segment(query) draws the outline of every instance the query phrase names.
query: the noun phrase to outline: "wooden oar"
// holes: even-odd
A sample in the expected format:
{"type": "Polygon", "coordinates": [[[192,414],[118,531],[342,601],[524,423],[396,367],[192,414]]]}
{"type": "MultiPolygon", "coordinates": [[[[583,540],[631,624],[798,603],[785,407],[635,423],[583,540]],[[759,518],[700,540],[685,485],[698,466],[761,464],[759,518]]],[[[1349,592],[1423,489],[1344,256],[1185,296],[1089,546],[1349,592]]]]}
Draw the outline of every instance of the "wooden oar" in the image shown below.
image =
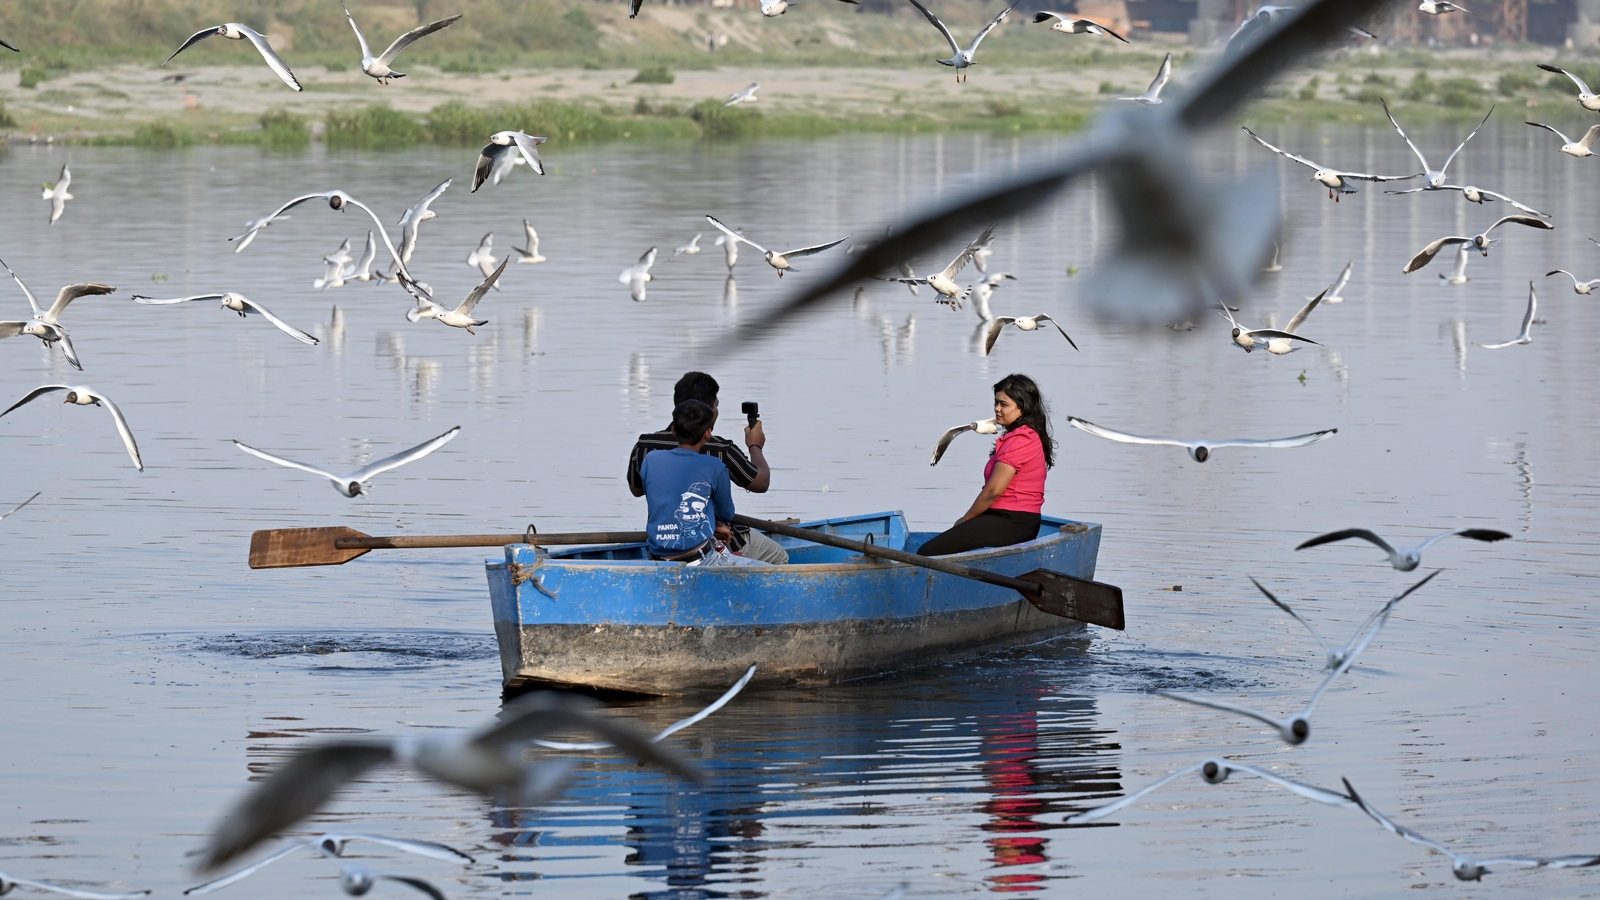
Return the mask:
{"type": "Polygon", "coordinates": [[[1113,585],[1083,579],[1046,569],[1039,569],[1014,577],[821,532],[735,514],[734,523],[817,543],[852,550],[862,554],[911,565],[1016,590],[1042,612],[1118,630],[1125,629],[1122,590],[1113,585]]]}
{"type": "Polygon", "coordinates": [[[452,535],[440,536],[370,536],[345,526],[259,530],[252,535],[249,557],[250,568],[269,568],[340,565],[375,549],[452,548],[501,546],[518,543],[549,545],[581,545],[644,542],[647,536],[644,532],[620,532],[537,534],[531,530],[521,534],[452,535]]]}

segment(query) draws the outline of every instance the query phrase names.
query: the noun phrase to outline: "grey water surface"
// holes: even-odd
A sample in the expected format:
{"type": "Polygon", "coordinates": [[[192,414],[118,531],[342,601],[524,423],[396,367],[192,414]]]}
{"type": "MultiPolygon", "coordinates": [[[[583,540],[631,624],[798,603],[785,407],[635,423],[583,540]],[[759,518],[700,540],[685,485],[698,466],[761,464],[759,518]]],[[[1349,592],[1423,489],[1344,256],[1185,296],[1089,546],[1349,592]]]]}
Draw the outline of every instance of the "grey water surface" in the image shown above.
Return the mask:
{"type": "MultiPolygon", "coordinates": [[[[885,283],[836,301],[763,343],[725,351],[719,338],[842,258],[836,250],[781,281],[747,247],[730,282],[706,212],[777,248],[879,234],[885,221],[1060,145],[1064,139],[857,136],[807,142],[548,147],[546,178],[522,171],[470,195],[471,149],[277,155],[230,147],[171,152],[23,146],[0,152],[0,255],[42,296],[72,281],[108,281],[118,293],[78,300],[66,314],[85,372],[28,336],[0,343],[0,397],[7,405],[40,383],[90,384],[119,402],[139,440],[147,471],[133,470],[105,412],[44,399],[0,418],[0,508],[43,494],[0,526],[0,871],[75,884],[152,888],[165,897],[197,882],[185,858],[228,804],[286,754],[328,735],[418,735],[485,722],[501,702],[481,550],[377,552],[339,568],[249,571],[244,556],[255,528],[343,524],[380,535],[639,528],[644,512],[621,478],[632,437],[666,422],[677,375],[703,365],[722,381],[723,435],[737,435],[739,401],[760,401],[776,469],[771,493],[737,497],[742,512],[812,518],[900,508],[918,528],[954,521],[977,492],[989,439],[963,435],[935,468],[926,460],[944,428],[989,415],[990,384],[1012,370],[1034,375],[1052,403],[1059,454],[1046,509],[1105,525],[1098,576],[1126,589],[1129,628],[849,687],[748,695],[672,741],[715,775],[705,791],[597,753],[562,799],[542,809],[507,809],[385,769],[366,776],[304,827],[447,841],[479,858],[468,870],[352,844],[368,867],[429,877],[451,896],[876,898],[900,882],[914,898],[1002,892],[1113,897],[1186,896],[1595,896],[1598,871],[1496,871],[1481,886],[1456,883],[1445,860],[1384,832],[1358,812],[1319,806],[1241,775],[1219,787],[1182,779],[1099,827],[1063,828],[1062,818],[1218,753],[1331,788],[1344,776],[1395,820],[1473,854],[1600,852],[1596,738],[1596,393],[1600,310],[1546,270],[1597,275],[1596,169],[1508,118],[1477,135],[1451,173],[1555,214],[1556,232],[1510,227],[1461,287],[1439,284],[1451,255],[1408,277],[1400,267],[1435,236],[1476,233],[1508,209],[1444,194],[1386,197],[1374,186],[1334,204],[1303,170],[1226,131],[1209,139],[1197,165],[1210,175],[1276,178],[1286,223],[1281,272],[1265,275],[1239,315],[1248,325],[1281,324],[1354,259],[1344,304],[1320,307],[1302,331],[1322,343],[1281,358],[1232,348],[1219,315],[1200,315],[1196,330],[1142,332],[1089,319],[1078,293],[1118,237],[1113,209],[1086,182],[1030,218],[1001,224],[990,269],[1018,274],[994,299],[997,314],[1051,313],[1083,348],[1075,353],[1054,332],[1008,333],[985,359],[977,317],[885,283]],[[510,266],[475,335],[402,317],[409,300],[393,285],[313,290],[322,257],[347,237],[359,250],[371,220],[308,203],[236,256],[226,238],[293,195],[339,187],[370,204],[386,222],[449,176],[412,268],[444,298],[460,298],[479,278],[464,257],[491,230],[498,254],[521,242],[521,218],[539,228],[546,264],[510,266]],[[1322,698],[1309,743],[1288,749],[1257,723],[1159,698],[1156,688],[1203,693],[1288,714],[1322,678],[1313,640],[1249,586],[1254,574],[1341,644],[1367,613],[1437,565],[1448,570],[1403,604],[1359,665],[1322,698]],[[460,437],[427,459],[376,478],[371,495],[347,500],[323,480],[245,456],[229,440],[345,471],[458,426],[460,437]],[[1331,441],[1286,451],[1223,450],[1199,465],[1178,449],[1113,444],[1065,427],[1066,414],[1135,433],[1258,439],[1338,427],[1331,441]],[[1499,527],[1514,541],[1437,543],[1416,573],[1396,573],[1366,544],[1292,551],[1307,536],[1357,525],[1412,543],[1439,529],[1499,527]],[[206,304],[146,308],[129,296],[239,291],[323,340],[315,348],[206,304]],[[633,303],[616,274],[652,245],[662,250],[645,303],[633,303]],[[67,160],[76,198],[53,228],[36,191],[67,160]],[[1530,346],[1479,350],[1515,334],[1533,280],[1543,319],[1530,346]],[[697,231],[705,252],[670,256],[697,231]]],[[[1401,173],[1414,164],[1402,141],[1385,130],[1264,128],[1263,137],[1336,166],[1401,173]]],[[[225,890],[233,898],[338,897],[337,870],[306,854],[225,890]]],[[[661,727],[704,701],[688,698],[631,703],[616,712],[661,727]]],[[[0,315],[25,318],[21,292],[0,283],[0,315]]],[[[1453,125],[1420,135],[1432,154],[1461,138],[1453,125]]],[[[943,266],[954,246],[914,261],[919,274],[943,266]]]]}

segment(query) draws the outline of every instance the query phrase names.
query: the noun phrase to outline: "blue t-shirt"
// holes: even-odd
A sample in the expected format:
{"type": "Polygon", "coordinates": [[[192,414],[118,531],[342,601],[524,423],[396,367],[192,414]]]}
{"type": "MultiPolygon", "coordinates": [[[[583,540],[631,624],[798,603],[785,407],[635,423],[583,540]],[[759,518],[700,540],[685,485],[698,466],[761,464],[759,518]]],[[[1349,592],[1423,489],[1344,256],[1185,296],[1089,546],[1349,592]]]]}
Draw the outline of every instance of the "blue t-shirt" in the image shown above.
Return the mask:
{"type": "Polygon", "coordinates": [[[639,468],[648,507],[647,542],[650,549],[660,555],[674,555],[697,547],[713,537],[716,522],[731,522],[735,512],[728,469],[719,459],[684,448],[647,453],[639,468]]]}

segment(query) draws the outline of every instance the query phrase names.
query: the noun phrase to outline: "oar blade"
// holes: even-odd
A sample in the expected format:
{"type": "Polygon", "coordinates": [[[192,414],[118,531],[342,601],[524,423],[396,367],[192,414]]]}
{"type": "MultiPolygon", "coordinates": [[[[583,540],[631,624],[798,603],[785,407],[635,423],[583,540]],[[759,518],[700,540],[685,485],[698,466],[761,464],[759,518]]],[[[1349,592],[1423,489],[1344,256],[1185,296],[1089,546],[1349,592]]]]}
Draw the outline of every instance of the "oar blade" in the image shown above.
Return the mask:
{"type": "Polygon", "coordinates": [[[293,528],[255,531],[252,536],[249,555],[249,565],[251,569],[339,565],[370,552],[367,548],[340,549],[336,545],[337,540],[344,537],[361,538],[368,535],[346,526],[335,527],[293,528]]]}
{"type": "Polygon", "coordinates": [[[1125,624],[1122,589],[1117,586],[1078,578],[1046,569],[1038,569],[1016,577],[1041,586],[1040,595],[1027,597],[1036,608],[1045,613],[1117,630],[1125,630],[1125,624]]]}

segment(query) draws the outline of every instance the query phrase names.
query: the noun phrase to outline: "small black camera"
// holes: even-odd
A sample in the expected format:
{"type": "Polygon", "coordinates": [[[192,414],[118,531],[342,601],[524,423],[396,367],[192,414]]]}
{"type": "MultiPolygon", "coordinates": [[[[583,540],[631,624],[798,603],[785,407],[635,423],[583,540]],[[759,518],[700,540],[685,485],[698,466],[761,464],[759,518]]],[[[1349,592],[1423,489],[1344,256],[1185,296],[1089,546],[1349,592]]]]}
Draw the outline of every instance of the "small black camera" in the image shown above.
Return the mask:
{"type": "Polygon", "coordinates": [[[759,404],[756,402],[746,401],[741,403],[741,412],[747,416],[749,425],[753,426],[759,418],[759,404]]]}

